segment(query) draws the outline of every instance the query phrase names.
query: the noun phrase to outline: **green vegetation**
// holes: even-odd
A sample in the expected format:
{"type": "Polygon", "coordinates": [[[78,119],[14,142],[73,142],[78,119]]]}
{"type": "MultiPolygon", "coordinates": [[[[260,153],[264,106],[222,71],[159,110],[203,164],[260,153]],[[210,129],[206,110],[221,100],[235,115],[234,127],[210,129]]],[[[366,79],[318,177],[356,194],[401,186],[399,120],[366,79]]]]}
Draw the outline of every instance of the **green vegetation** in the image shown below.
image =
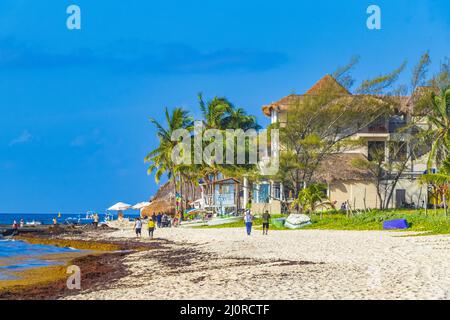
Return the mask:
{"type": "Polygon", "coordinates": [[[432,169],[433,162],[441,165],[443,160],[447,157],[450,144],[450,86],[442,91],[441,95],[432,94],[432,101],[431,105],[432,109],[432,113],[427,115],[428,122],[431,126],[431,134],[433,137],[433,141],[431,151],[429,155],[428,168],[432,169]]]}
{"type": "MultiPolygon", "coordinates": [[[[148,174],[154,174],[156,183],[159,184],[162,176],[166,175],[169,181],[174,181],[174,193],[179,194],[182,200],[178,207],[174,197],[174,206],[179,208],[177,210],[183,212],[188,206],[188,202],[196,200],[192,195],[195,188],[199,185],[199,180],[203,180],[209,193],[212,192],[214,182],[219,179],[220,174],[237,178],[244,174],[247,175],[256,170],[256,166],[252,165],[238,164],[237,160],[231,164],[227,163],[223,164],[215,162],[215,156],[208,162],[204,161],[200,164],[193,163],[198,155],[194,155],[195,147],[194,140],[200,138],[201,151],[220,136],[224,142],[224,152],[231,146],[226,146],[226,130],[232,129],[251,130],[257,130],[261,129],[257,122],[256,117],[247,114],[243,108],[235,107],[226,97],[215,97],[209,101],[204,100],[202,94],[198,94],[199,108],[203,118],[197,122],[201,124],[200,128],[195,128],[195,122],[189,111],[177,107],[171,111],[165,109],[165,121],[159,122],[154,118],[150,118],[150,121],[156,129],[159,145],[146,156],[144,162],[149,163],[148,174]],[[187,132],[188,136],[193,138],[188,144],[189,148],[180,143],[183,138],[179,133],[187,132]],[[185,157],[190,161],[174,161],[173,157],[174,153],[180,155],[181,160],[185,157]],[[216,136],[205,135],[205,130],[212,130],[209,134],[216,132],[216,136]]],[[[238,138],[234,137],[235,158],[237,154],[237,147],[249,151],[248,140],[243,147],[236,144],[238,138]]]]}
{"type": "Polygon", "coordinates": [[[376,210],[369,213],[365,213],[348,217],[344,214],[339,213],[331,214],[323,214],[321,219],[319,215],[313,215],[312,220],[313,224],[304,228],[307,229],[343,230],[382,230],[382,225],[383,221],[395,219],[406,219],[410,225],[409,231],[424,232],[434,234],[450,234],[450,220],[444,214],[442,210],[430,211],[427,216],[424,211],[408,210],[400,210],[380,211],[376,210]]]}
{"type": "Polygon", "coordinates": [[[427,183],[429,187],[433,190],[435,200],[441,199],[444,206],[445,215],[448,216],[449,183],[450,181],[450,156],[448,151],[450,147],[450,86],[443,90],[440,96],[432,94],[432,103],[433,113],[428,116],[428,120],[432,127],[432,136],[434,141],[429,156],[428,165],[429,173],[422,176],[422,182],[427,183]],[[439,173],[431,173],[433,162],[440,165],[439,173]]]}
{"type": "Polygon", "coordinates": [[[312,184],[302,189],[299,193],[298,198],[294,201],[292,205],[293,207],[298,206],[301,211],[307,213],[311,212],[315,212],[317,208],[323,207],[334,208],[334,204],[330,201],[326,195],[327,188],[325,184],[312,184]]]}
{"type": "MultiPolygon", "coordinates": [[[[427,216],[423,210],[399,210],[381,211],[375,210],[369,213],[365,213],[348,217],[345,214],[336,212],[329,212],[322,214],[314,214],[311,216],[312,224],[303,228],[303,230],[311,229],[330,230],[382,230],[382,225],[383,221],[394,219],[406,219],[411,227],[406,231],[423,232],[426,234],[450,234],[450,218],[446,217],[443,210],[430,211],[427,216]]],[[[200,228],[244,228],[244,221],[216,226],[205,226],[200,228]]],[[[262,224],[261,219],[254,219],[254,226],[257,230],[262,224]]],[[[290,230],[286,228],[280,229],[271,224],[271,230],[290,230]]],[[[287,217],[280,215],[272,215],[273,218],[287,217]]]]}
{"type": "MultiPolygon", "coordinates": [[[[199,228],[205,229],[220,228],[244,228],[245,224],[243,220],[241,220],[241,221],[229,223],[221,225],[211,226],[202,226],[196,228],[199,228]]],[[[262,228],[262,220],[260,217],[256,217],[253,221],[253,226],[257,228],[260,227],[262,228]]],[[[273,219],[279,218],[286,217],[285,215],[278,214],[275,214],[271,215],[272,220],[273,219]]],[[[273,224],[271,227],[272,227],[273,230],[273,224]]]]}
{"type": "MultiPolygon", "coordinates": [[[[355,81],[350,73],[359,60],[356,56],[346,66],[338,68],[333,77],[327,75],[303,95],[291,95],[283,99],[282,107],[290,112],[281,112],[280,106],[272,104],[264,108],[266,115],[273,115],[273,121],[268,130],[279,129],[279,141],[274,141],[280,146],[278,154],[279,168],[278,173],[271,176],[263,176],[259,166],[245,163],[256,143],[248,137],[241,142],[234,136],[227,140],[227,129],[261,130],[254,116],[235,106],[226,97],[216,97],[206,102],[199,93],[198,102],[202,120],[195,123],[190,113],[182,108],[166,109],[164,121],[150,120],[157,130],[159,145],[149,153],[145,159],[149,164],[148,174],[154,174],[156,183],[165,175],[173,184],[173,206],[178,215],[186,211],[197,198],[195,192],[201,182],[203,197],[207,206],[211,205],[218,185],[221,193],[225,191],[217,182],[223,178],[233,178],[242,185],[244,177],[249,183],[249,200],[254,199],[252,184],[263,179],[270,180],[283,185],[282,211],[286,213],[288,206],[299,212],[311,214],[313,224],[306,229],[376,230],[382,229],[382,221],[398,218],[407,218],[411,225],[411,230],[438,233],[449,233],[448,204],[450,197],[450,63],[448,59],[441,64],[439,72],[427,81],[427,75],[431,60],[427,51],[414,68],[410,84],[398,84],[399,76],[405,69],[406,63],[402,64],[395,70],[361,82],[355,90],[351,89],[355,81]],[[357,180],[366,178],[375,182],[379,210],[357,215],[348,215],[353,210],[348,199],[346,215],[339,213],[317,214],[317,209],[335,205],[326,196],[324,182],[357,180]],[[444,207],[445,215],[418,211],[391,211],[386,209],[390,207],[400,179],[410,176],[409,171],[419,170],[411,166],[412,161],[418,161],[428,153],[428,171],[419,182],[427,184],[426,203],[444,207]],[[335,156],[363,146],[367,148],[367,152],[357,152],[360,156],[351,168],[339,171],[335,156]],[[203,161],[174,161],[173,155],[192,160],[192,147],[209,147],[209,157],[203,157],[203,161]],[[363,130],[391,135],[386,141],[371,141],[367,138],[355,139],[355,135],[363,130]],[[244,161],[238,161],[237,152],[231,153],[235,158],[222,164],[224,151],[245,151],[244,161]],[[383,143],[378,147],[369,148],[370,142],[383,143]],[[211,142],[224,142],[216,148],[211,142]],[[328,160],[334,167],[326,164],[328,160]]],[[[243,222],[237,222],[209,228],[243,227],[243,222]]],[[[262,223],[257,218],[254,223],[257,229],[262,223]]],[[[366,195],[364,195],[364,208],[366,208],[366,195]]],[[[248,208],[249,203],[244,203],[242,207],[248,208]]],[[[410,179],[416,179],[414,171],[410,179]]]]}

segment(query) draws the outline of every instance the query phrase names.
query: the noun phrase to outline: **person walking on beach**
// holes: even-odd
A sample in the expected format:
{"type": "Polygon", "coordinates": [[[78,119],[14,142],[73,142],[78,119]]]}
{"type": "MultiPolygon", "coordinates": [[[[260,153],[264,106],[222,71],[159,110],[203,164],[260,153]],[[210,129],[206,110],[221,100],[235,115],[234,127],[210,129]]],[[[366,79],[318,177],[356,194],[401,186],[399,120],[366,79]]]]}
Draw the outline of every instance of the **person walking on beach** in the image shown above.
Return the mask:
{"type": "Polygon", "coordinates": [[[99,221],[99,217],[97,213],[95,213],[93,217],[93,224],[95,229],[97,229],[99,221]]]}
{"type": "Polygon", "coordinates": [[[160,228],[161,228],[162,214],[160,213],[159,212],[156,218],[157,220],[157,227],[160,228]]]}
{"type": "Polygon", "coordinates": [[[180,215],[178,214],[177,213],[173,219],[173,225],[174,227],[178,227],[178,226],[180,222],[179,217],[180,215]]]}
{"type": "Polygon", "coordinates": [[[21,219],[20,222],[20,228],[23,228],[25,223],[23,219],[21,219]]]}
{"type": "Polygon", "coordinates": [[[149,238],[152,239],[153,239],[153,235],[155,228],[155,222],[154,220],[150,218],[148,221],[148,228],[149,238]]]}
{"type": "Polygon", "coordinates": [[[168,216],[165,214],[163,214],[161,220],[161,227],[168,227],[168,216]]]}
{"type": "Polygon", "coordinates": [[[135,221],[134,227],[136,234],[137,237],[141,237],[142,223],[142,222],[140,218],[136,218],[135,221]]]}
{"type": "Polygon", "coordinates": [[[252,225],[253,216],[252,216],[250,211],[251,210],[247,211],[244,217],[244,221],[246,226],[247,235],[249,236],[251,235],[252,225]]]}
{"type": "Polygon", "coordinates": [[[267,210],[263,213],[262,218],[263,224],[262,222],[263,230],[263,235],[268,235],[269,225],[269,223],[271,216],[267,210]]]}

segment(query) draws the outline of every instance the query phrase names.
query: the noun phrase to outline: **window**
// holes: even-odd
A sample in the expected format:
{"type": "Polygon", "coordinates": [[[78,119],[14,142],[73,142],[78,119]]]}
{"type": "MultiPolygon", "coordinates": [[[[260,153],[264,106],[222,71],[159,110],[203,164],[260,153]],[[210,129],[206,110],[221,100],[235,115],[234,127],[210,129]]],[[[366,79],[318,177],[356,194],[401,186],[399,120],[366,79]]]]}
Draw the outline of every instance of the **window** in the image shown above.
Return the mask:
{"type": "Polygon", "coordinates": [[[385,142],[383,141],[369,141],[368,144],[368,157],[369,161],[384,161],[385,157],[385,142]]]}
{"type": "Polygon", "coordinates": [[[261,203],[268,203],[269,201],[269,197],[270,185],[268,184],[261,184],[259,187],[259,191],[258,202],[261,203]]]}
{"type": "Polygon", "coordinates": [[[280,184],[278,183],[274,183],[273,185],[274,191],[273,189],[273,194],[275,199],[281,199],[281,197],[280,184]]]}
{"type": "Polygon", "coordinates": [[[215,185],[215,189],[214,196],[215,205],[220,206],[234,206],[235,204],[235,193],[234,184],[222,184],[218,185],[215,185]]]}
{"type": "Polygon", "coordinates": [[[270,186],[268,183],[265,183],[261,184],[254,184],[253,191],[253,199],[255,199],[255,203],[269,203],[269,198],[270,186]]]}

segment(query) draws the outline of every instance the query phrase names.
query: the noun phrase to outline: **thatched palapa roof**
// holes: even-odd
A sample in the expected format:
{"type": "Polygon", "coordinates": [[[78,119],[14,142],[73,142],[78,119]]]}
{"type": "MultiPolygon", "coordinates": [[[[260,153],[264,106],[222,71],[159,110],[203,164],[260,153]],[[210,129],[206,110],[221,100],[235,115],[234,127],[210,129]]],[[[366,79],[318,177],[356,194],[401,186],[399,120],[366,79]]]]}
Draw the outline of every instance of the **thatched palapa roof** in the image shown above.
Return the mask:
{"type": "Polygon", "coordinates": [[[167,182],[159,188],[156,194],[153,198],[150,205],[146,207],[142,210],[142,215],[149,216],[159,213],[174,214],[175,212],[175,199],[174,182],[167,182]]]}
{"type": "MultiPolygon", "coordinates": [[[[173,181],[169,181],[160,187],[157,192],[155,196],[151,200],[151,204],[142,210],[142,215],[149,216],[160,213],[165,213],[170,215],[174,215],[176,210],[175,203],[175,190],[173,181]]],[[[187,183],[183,184],[184,195],[188,201],[198,200],[195,198],[198,197],[201,192],[200,188],[196,187],[193,195],[187,192],[188,188],[187,183]]]]}

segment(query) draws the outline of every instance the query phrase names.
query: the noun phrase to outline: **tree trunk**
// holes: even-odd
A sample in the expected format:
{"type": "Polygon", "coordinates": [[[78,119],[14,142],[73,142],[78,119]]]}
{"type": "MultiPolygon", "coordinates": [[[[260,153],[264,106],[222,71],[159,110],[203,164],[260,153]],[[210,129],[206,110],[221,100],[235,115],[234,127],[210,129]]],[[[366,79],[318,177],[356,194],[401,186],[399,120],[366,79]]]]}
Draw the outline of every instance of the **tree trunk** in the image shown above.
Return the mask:
{"type": "Polygon", "coordinates": [[[175,209],[176,214],[177,212],[177,178],[173,173],[172,175],[174,183],[174,195],[175,209]]]}
{"type": "Polygon", "coordinates": [[[365,188],[364,191],[364,196],[363,201],[364,207],[364,211],[367,212],[366,198],[367,194],[367,188],[365,188]]]}
{"type": "Polygon", "coordinates": [[[444,190],[443,194],[444,210],[446,218],[448,215],[447,208],[446,197],[445,192],[444,190]]]}
{"type": "Polygon", "coordinates": [[[184,212],[183,207],[184,200],[183,187],[183,179],[181,175],[180,177],[180,199],[181,197],[180,204],[180,211],[183,212],[184,212]]]}
{"type": "Polygon", "coordinates": [[[379,209],[382,210],[383,210],[383,201],[381,192],[380,187],[381,189],[380,183],[381,182],[377,181],[377,185],[376,186],[378,199],[380,203],[379,204],[379,209]]]}

